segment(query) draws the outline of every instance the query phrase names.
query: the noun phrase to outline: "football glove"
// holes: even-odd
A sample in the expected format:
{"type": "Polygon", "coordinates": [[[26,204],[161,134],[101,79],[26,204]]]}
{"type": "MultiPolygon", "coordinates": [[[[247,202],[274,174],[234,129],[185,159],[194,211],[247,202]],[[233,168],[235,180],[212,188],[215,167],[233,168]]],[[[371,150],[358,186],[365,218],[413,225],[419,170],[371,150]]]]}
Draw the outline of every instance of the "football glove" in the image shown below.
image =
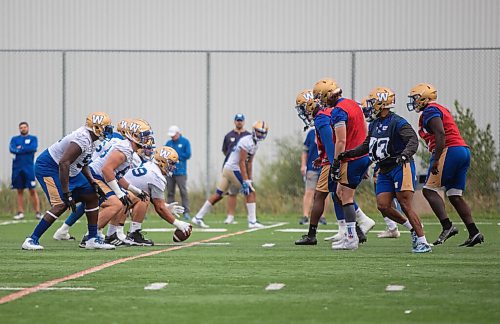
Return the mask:
{"type": "Polygon", "coordinates": [[[186,222],[179,220],[175,219],[173,223],[174,226],[181,231],[186,235],[189,235],[192,230],[192,225],[186,222]]]}
{"type": "Polygon", "coordinates": [[[62,199],[64,203],[67,207],[71,208],[71,211],[74,212],[76,211],[76,204],[72,196],[72,193],[70,192],[64,192],[63,195],[62,199]]]}
{"type": "Polygon", "coordinates": [[[126,194],[119,198],[122,203],[125,207],[125,213],[127,213],[130,208],[131,207],[133,203],[132,202],[128,196],[127,194],[126,194]]]}
{"type": "Polygon", "coordinates": [[[96,193],[98,195],[99,199],[107,200],[106,194],[98,184],[97,182],[92,182],[91,185],[96,193]]]}
{"type": "Polygon", "coordinates": [[[347,154],[345,150],[344,152],[339,153],[338,158],[337,156],[337,160],[342,161],[345,159],[347,154]]]}
{"type": "Polygon", "coordinates": [[[173,214],[178,218],[180,218],[180,214],[183,214],[185,210],[186,209],[182,206],[180,206],[179,207],[178,202],[173,202],[169,204],[167,203],[166,202],[166,206],[172,214],[173,214]]]}
{"type": "Polygon", "coordinates": [[[244,181],[242,184],[240,191],[242,194],[246,196],[250,194],[251,190],[250,187],[247,182],[244,181]]]}
{"type": "Polygon", "coordinates": [[[330,167],[330,177],[332,181],[338,182],[340,179],[340,169],[341,163],[340,165],[340,160],[336,159],[334,159],[334,160],[330,167]]]}
{"type": "Polygon", "coordinates": [[[400,155],[396,157],[396,164],[401,165],[399,166],[404,166],[408,161],[409,160],[407,156],[405,155],[400,155]]]}

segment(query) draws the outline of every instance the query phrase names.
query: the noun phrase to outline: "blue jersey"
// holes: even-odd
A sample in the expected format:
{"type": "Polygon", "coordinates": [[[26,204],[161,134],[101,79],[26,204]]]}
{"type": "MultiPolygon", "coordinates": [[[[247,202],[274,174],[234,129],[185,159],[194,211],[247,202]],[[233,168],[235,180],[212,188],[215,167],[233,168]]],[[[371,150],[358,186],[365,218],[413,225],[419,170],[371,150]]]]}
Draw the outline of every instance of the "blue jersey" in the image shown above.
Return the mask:
{"type": "Polygon", "coordinates": [[[191,149],[189,140],[184,137],[180,135],[177,141],[170,140],[164,145],[174,148],[177,153],[179,157],[179,161],[176,165],[176,169],[173,173],[174,176],[183,175],[187,175],[187,161],[191,156],[191,149]]]}
{"type": "Polygon", "coordinates": [[[369,133],[370,138],[369,147],[369,155],[371,160],[377,162],[381,168],[390,164],[395,164],[395,158],[402,153],[405,148],[407,143],[405,143],[400,133],[401,128],[408,123],[405,119],[398,115],[392,112],[384,118],[378,118],[371,123],[369,127],[369,133]]]}
{"type": "Polygon", "coordinates": [[[32,135],[28,135],[24,136],[23,135],[13,136],[10,142],[10,152],[15,155],[13,162],[13,169],[18,169],[29,168],[33,169],[34,165],[34,155],[37,150],[38,142],[36,136],[32,135]]]}
{"type": "Polygon", "coordinates": [[[313,161],[318,158],[318,147],[316,141],[315,129],[311,129],[307,134],[304,143],[304,151],[307,152],[307,160],[306,165],[307,171],[315,171],[319,172],[321,170],[318,168],[314,168],[313,165],[313,161]]]}

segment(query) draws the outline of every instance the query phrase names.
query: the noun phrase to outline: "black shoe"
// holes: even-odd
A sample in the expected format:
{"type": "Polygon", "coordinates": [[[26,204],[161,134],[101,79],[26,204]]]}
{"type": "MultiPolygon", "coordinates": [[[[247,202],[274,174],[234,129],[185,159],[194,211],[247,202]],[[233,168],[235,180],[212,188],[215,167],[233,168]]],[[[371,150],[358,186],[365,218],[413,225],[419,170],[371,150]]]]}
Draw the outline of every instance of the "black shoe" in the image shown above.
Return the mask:
{"type": "Polygon", "coordinates": [[[89,236],[85,235],[84,236],[79,244],[80,249],[81,248],[85,248],[86,247],[86,243],[88,239],[88,237],[89,236]]]}
{"type": "Polygon", "coordinates": [[[303,216],[299,222],[300,225],[305,225],[309,223],[309,218],[307,216],[303,216]]]}
{"type": "Polygon", "coordinates": [[[118,246],[127,245],[125,242],[118,238],[118,237],[116,232],[109,236],[106,236],[104,240],[104,243],[113,245],[118,246]]]}
{"type": "Polygon", "coordinates": [[[317,245],[317,240],[315,236],[314,237],[310,237],[306,234],[307,235],[303,235],[302,238],[296,241],[295,240],[295,245],[317,245]]]}
{"type": "Polygon", "coordinates": [[[359,241],[360,244],[365,243],[367,241],[367,237],[366,236],[363,232],[358,225],[357,223],[355,228],[359,241]]]}
{"type": "Polygon", "coordinates": [[[325,217],[323,216],[321,216],[319,220],[319,223],[322,225],[327,225],[327,221],[325,217]]]}
{"type": "Polygon", "coordinates": [[[145,246],[153,246],[154,244],[154,242],[152,240],[146,239],[142,233],[141,234],[141,230],[136,230],[136,231],[129,233],[128,232],[127,238],[131,243],[132,245],[145,246]]]}
{"type": "Polygon", "coordinates": [[[437,245],[442,244],[448,239],[453,236],[459,233],[457,228],[456,227],[452,225],[449,229],[443,229],[438,238],[434,243],[433,241],[433,245],[437,245]]]}
{"type": "Polygon", "coordinates": [[[472,247],[477,244],[480,244],[484,242],[484,236],[480,233],[478,233],[472,237],[470,237],[463,243],[458,246],[472,247]]]}

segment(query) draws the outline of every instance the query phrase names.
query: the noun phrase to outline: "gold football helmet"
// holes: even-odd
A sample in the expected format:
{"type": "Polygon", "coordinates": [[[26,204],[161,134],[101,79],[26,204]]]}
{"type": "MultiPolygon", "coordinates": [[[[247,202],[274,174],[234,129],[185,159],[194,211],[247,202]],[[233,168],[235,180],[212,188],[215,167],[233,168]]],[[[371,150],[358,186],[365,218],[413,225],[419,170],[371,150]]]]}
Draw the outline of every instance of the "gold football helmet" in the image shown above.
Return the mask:
{"type": "Polygon", "coordinates": [[[126,118],[121,120],[117,123],[117,132],[121,134],[124,138],[126,136],[126,132],[128,124],[130,123],[131,119],[126,118]]]}
{"type": "Polygon", "coordinates": [[[268,132],[268,126],[266,122],[260,120],[256,122],[255,122],[252,127],[252,131],[253,139],[256,141],[260,141],[264,140],[267,136],[268,132]]]}
{"type": "Polygon", "coordinates": [[[370,93],[367,98],[366,103],[366,111],[370,116],[372,120],[377,118],[383,109],[389,109],[394,107],[395,101],[395,95],[393,91],[387,87],[375,87],[370,93]]]}
{"type": "Polygon", "coordinates": [[[141,147],[146,147],[150,146],[153,136],[153,132],[150,125],[145,121],[141,119],[131,119],[126,127],[125,136],[127,138],[131,141],[134,142],[141,147]]]}
{"type": "Polygon", "coordinates": [[[90,131],[94,133],[100,140],[111,137],[113,132],[113,127],[111,124],[111,120],[108,114],[104,112],[93,112],[88,115],[86,119],[85,127],[90,131]]]}
{"type": "Polygon", "coordinates": [[[437,99],[437,89],[430,84],[424,83],[420,83],[413,87],[410,91],[408,98],[409,100],[407,104],[407,108],[409,111],[413,111],[419,112],[425,108],[429,103],[437,99]]]}
{"type": "Polygon", "coordinates": [[[342,89],[338,86],[336,81],[330,78],[325,78],[316,82],[314,86],[313,91],[314,98],[319,99],[322,105],[327,106],[331,100],[333,98],[338,95],[342,94],[342,89]]]}
{"type": "Polygon", "coordinates": [[[173,148],[165,146],[154,148],[154,153],[153,162],[159,167],[163,174],[167,175],[174,171],[177,163],[179,159],[178,158],[178,154],[173,148]]]}
{"type": "Polygon", "coordinates": [[[298,116],[304,123],[305,124],[304,131],[306,130],[313,125],[313,118],[312,114],[308,113],[307,108],[307,103],[310,101],[314,100],[312,90],[303,90],[297,95],[296,100],[296,104],[295,108],[298,116]]]}

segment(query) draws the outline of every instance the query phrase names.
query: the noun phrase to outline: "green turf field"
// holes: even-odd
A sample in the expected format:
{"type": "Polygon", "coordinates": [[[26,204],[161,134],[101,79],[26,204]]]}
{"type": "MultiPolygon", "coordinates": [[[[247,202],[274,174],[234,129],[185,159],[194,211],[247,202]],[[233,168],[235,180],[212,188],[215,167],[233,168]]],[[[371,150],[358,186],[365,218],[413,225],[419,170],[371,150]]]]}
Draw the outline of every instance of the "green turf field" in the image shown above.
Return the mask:
{"type": "MultiPolygon", "coordinates": [[[[125,262],[79,278],[58,284],[53,287],[79,287],[96,289],[87,291],[49,290],[39,291],[0,306],[0,323],[246,323],[327,323],[340,322],[399,323],[403,322],[450,323],[500,323],[500,219],[477,220],[487,242],[473,248],[457,248],[467,237],[462,225],[460,233],[429,254],[417,255],[411,253],[409,234],[403,232],[400,239],[378,239],[375,234],[369,234],[367,243],[356,251],[333,252],[322,238],[332,233],[320,233],[318,246],[294,246],[292,242],[303,234],[277,231],[288,228],[308,228],[297,224],[297,217],[260,217],[266,225],[284,222],[289,224],[213,240],[222,245],[197,245],[125,262]],[[145,285],[162,281],[169,284],[161,290],[144,290],[145,285]],[[389,284],[406,286],[402,292],[386,292],[385,288],[389,284]],[[286,287],[276,291],[265,291],[269,283],[283,283],[286,287]],[[275,243],[274,247],[261,247],[266,243],[275,243]]],[[[11,219],[5,215],[0,220],[0,288],[30,287],[49,280],[63,277],[106,262],[151,251],[170,249],[172,232],[149,232],[146,236],[163,245],[150,248],[120,248],[115,251],[87,251],[77,247],[77,242],[57,242],[52,239],[52,235],[61,222],[56,223],[40,241],[46,250],[40,252],[22,251],[19,246],[36,224],[34,220],[16,224],[5,224],[11,219]]],[[[227,232],[205,233],[194,231],[188,243],[246,230],[246,222],[236,225],[222,225],[223,215],[209,215],[206,222],[213,228],[227,228],[227,232]]],[[[425,229],[429,240],[435,239],[441,229],[434,219],[428,219],[425,229]]],[[[152,215],[144,224],[143,228],[164,228],[169,226],[152,215]]],[[[72,233],[79,237],[85,232],[85,222],[77,224],[72,233]]],[[[0,298],[16,292],[0,289],[0,298]]],[[[383,230],[381,218],[375,218],[379,222],[374,230],[383,230]]],[[[337,229],[330,224],[322,229],[337,229]]]]}

